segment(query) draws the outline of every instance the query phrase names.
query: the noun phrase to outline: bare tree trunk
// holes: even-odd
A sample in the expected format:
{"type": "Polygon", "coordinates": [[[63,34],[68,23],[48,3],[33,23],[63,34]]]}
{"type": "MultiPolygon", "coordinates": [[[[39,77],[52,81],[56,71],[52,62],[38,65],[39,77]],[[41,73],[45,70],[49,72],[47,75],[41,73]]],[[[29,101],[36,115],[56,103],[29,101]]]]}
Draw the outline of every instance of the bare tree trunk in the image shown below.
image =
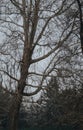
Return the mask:
{"type": "Polygon", "coordinates": [[[9,130],[18,130],[18,125],[19,115],[20,107],[22,100],[22,96],[18,95],[20,96],[17,95],[15,96],[14,96],[12,100],[12,104],[10,108],[9,115],[9,130]]]}
{"type": "Polygon", "coordinates": [[[83,20],[82,16],[83,18],[82,7],[80,0],[77,0],[78,5],[79,9],[79,13],[80,25],[80,38],[81,44],[82,52],[83,54],[83,20]]]}

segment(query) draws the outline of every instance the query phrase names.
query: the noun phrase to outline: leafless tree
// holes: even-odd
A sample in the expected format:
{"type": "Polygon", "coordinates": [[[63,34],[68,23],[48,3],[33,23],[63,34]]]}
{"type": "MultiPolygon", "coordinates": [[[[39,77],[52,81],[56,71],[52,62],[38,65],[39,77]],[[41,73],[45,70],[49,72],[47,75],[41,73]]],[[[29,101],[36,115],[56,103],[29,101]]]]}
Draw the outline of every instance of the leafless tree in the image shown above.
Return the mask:
{"type": "Polygon", "coordinates": [[[75,2],[73,1],[69,3],[68,6],[65,6],[66,2],[66,0],[60,0],[62,1],[54,0],[7,0],[3,1],[1,0],[0,3],[1,8],[0,13],[0,30],[1,34],[0,53],[0,75],[2,79],[2,84],[4,89],[8,92],[13,95],[12,103],[11,106],[9,114],[10,122],[10,130],[17,130],[17,128],[19,112],[22,101],[23,96],[31,96],[35,95],[43,89],[45,85],[47,80],[45,80],[49,78],[52,76],[53,68],[55,65],[55,61],[57,65],[57,62],[62,59],[55,59],[55,57],[58,57],[59,52],[60,52],[63,45],[69,38],[74,29],[74,23],[75,19],[74,17],[72,21],[68,26],[64,26],[66,25],[65,17],[64,16],[64,12],[70,8],[70,6],[75,2]],[[31,90],[30,92],[30,88],[31,86],[31,90]]]}

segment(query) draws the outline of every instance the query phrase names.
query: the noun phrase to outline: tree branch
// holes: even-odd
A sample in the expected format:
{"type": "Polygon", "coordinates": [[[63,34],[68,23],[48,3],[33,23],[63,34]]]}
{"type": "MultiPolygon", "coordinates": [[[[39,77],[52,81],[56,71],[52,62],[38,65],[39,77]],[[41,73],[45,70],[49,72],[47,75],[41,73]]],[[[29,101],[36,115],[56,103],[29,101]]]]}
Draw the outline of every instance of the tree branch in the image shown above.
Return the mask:
{"type": "Polygon", "coordinates": [[[21,14],[22,16],[23,14],[23,12],[19,5],[21,4],[19,3],[15,0],[10,0],[13,5],[18,9],[19,9],[19,10],[21,14]]]}
{"type": "Polygon", "coordinates": [[[42,90],[42,87],[37,88],[34,92],[28,93],[23,92],[23,94],[21,95],[26,96],[32,96],[36,94],[41,90],[42,90]]]}
{"type": "Polygon", "coordinates": [[[67,35],[61,42],[60,40],[58,44],[57,42],[57,46],[50,51],[45,55],[36,59],[34,59],[30,62],[32,63],[30,64],[38,62],[48,57],[53,53],[54,53],[54,51],[58,49],[68,38],[71,34],[72,32],[72,28],[71,30],[67,35]]]}
{"type": "Polygon", "coordinates": [[[3,70],[0,70],[0,71],[4,73],[14,80],[16,81],[20,81],[19,80],[12,76],[7,72],[3,70]]]}

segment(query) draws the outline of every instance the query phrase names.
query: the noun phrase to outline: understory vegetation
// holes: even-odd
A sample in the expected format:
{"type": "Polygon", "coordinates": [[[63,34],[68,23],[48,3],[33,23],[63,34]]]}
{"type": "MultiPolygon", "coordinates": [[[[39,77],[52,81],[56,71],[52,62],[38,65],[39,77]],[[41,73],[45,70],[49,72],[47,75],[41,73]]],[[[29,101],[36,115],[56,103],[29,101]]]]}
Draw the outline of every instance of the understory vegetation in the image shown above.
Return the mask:
{"type": "MultiPolygon", "coordinates": [[[[31,129],[45,129],[49,128],[50,129],[52,128],[57,130],[61,128],[61,129],[66,130],[64,129],[74,130],[72,129],[79,130],[83,129],[83,86],[80,86],[77,90],[77,86],[76,88],[71,88],[63,90],[59,90],[59,88],[56,94],[56,89],[57,87],[55,83],[56,83],[56,79],[55,82],[50,84],[48,87],[47,92],[46,90],[42,93],[40,98],[36,101],[34,101],[30,104],[28,108],[23,106],[24,102],[22,105],[20,111],[19,124],[19,128],[24,130],[31,129]]],[[[8,101],[10,97],[9,98],[8,94],[6,98],[3,92],[1,94],[0,92],[0,97],[3,97],[3,100],[0,100],[0,103],[2,107],[4,104],[4,110],[3,108],[2,110],[0,106],[0,126],[5,129],[7,129],[8,123],[8,107],[9,105],[7,104],[8,102],[5,103],[6,99],[8,101]]]]}

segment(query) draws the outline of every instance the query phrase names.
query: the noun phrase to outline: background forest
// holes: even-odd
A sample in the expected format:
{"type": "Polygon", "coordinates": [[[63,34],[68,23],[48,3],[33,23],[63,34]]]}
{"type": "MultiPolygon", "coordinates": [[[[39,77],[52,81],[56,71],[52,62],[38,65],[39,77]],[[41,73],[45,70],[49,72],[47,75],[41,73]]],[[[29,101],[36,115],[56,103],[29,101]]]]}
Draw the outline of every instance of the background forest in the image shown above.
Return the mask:
{"type": "MultiPolygon", "coordinates": [[[[58,129],[63,128],[64,130],[66,129],[75,130],[79,130],[83,129],[83,87],[82,85],[70,88],[64,90],[60,90],[58,85],[57,82],[56,78],[53,78],[48,86],[48,89],[43,92],[38,100],[34,101],[33,98],[29,102],[28,100],[24,100],[22,105],[21,106],[19,120],[19,128],[25,130],[23,129],[32,128],[47,128],[54,129],[54,128],[58,129]],[[29,105],[27,107],[27,101],[29,105]]],[[[7,129],[8,127],[8,114],[9,108],[11,101],[11,97],[7,94],[2,91],[0,93],[0,129],[7,129]]]]}

